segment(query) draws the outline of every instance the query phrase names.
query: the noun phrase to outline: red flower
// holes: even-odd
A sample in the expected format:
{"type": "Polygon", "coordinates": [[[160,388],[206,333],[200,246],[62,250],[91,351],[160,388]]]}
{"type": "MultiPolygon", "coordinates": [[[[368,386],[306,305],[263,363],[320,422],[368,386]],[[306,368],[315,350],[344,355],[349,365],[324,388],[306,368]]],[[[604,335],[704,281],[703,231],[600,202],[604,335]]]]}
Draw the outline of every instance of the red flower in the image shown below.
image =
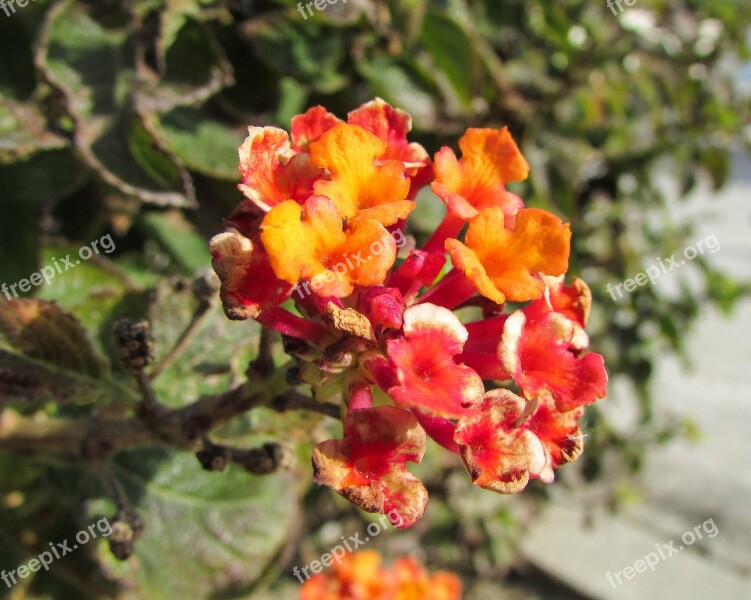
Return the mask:
{"type": "Polygon", "coordinates": [[[399,384],[386,390],[398,406],[413,408],[431,415],[453,418],[468,414],[471,406],[481,401],[484,390],[480,377],[470,368],[455,362],[453,357],[461,352],[468,333],[456,316],[449,310],[428,303],[408,308],[404,314],[403,337],[387,341],[387,353],[395,369],[399,384]]]}
{"type": "Polygon", "coordinates": [[[523,311],[517,311],[507,319],[498,349],[501,365],[529,398],[547,392],[551,394],[558,410],[564,412],[592,403],[606,395],[607,379],[603,357],[595,352],[578,357],[571,351],[577,329],[573,322],[555,311],[529,321],[523,311]]]}
{"type": "Polygon", "coordinates": [[[538,477],[546,466],[546,450],[535,434],[520,426],[528,415],[529,403],[509,390],[497,389],[487,393],[480,408],[459,420],[454,439],[460,448],[461,454],[474,484],[501,493],[515,493],[524,489],[530,478],[538,477]]]}
{"type": "Polygon", "coordinates": [[[239,150],[240,162],[240,171],[243,177],[243,183],[238,186],[252,204],[261,212],[267,212],[274,206],[289,199],[302,203],[311,195],[314,183],[323,176],[324,172],[311,164],[307,154],[299,154],[291,149],[287,133],[283,130],[271,127],[248,127],[249,135],[239,150]]]}
{"type": "Polygon", "coordinates": [[[213,257],[212,264],[221,281],[220,295],[226,315],[231,319],[239,320],[258,317],[264,309],[277,306],[289,297],[293,288],[290,284],[276,277],[268,256],[260,245],[239,234],[229,232],[215,235],[210,241],[209,246],[213,257]]]}
{"type": "Polygon", "coordinates": [[[400,528],[408,528],[421,518],[428,500],[427,491],[419,480],[406,469],[406,461],[420,463],[426,448],[426,435],[412,414],[397,407],[383,406],[374,408],[349,411],[344,422],[344,436],[342,440],[329,440],[316,445],[313,454],[313,463],[316,482],[333,488],[343,496],[366,511],[387,514],[394,512],[400,516],[393,524],[400,528]]]}
{"type": "Polygon", "coordinates": [[[584,412],[584,408],[577,408],[567,412],[560,412],[556,407],[551,395],[546,393],[535,398],[538,405],[535,411],[524,426],[538,437],[544,446],[546,457],[546,464],[540,475],[540,480],[550,484],[554,478],[554,470],[566,463],[575,461],[582,452],[584,438],[579,427],[579,421],[584,412]]]}
{"type": "MultiPolygon", "coordinates": [[[[602,356],[587,352],[589,341],[585,330],[592,299],[588,285],[576,278],[566,287],[571,230],[556,214],[529,207],[505,185],[527,178],[529,167],[508,129],[470,129],[459,140],[461,159],[447,146],[436,153],[434,165],[423,147],[409,140],[410,115],[377,98],[350,112],[346,123],[319,105],[292,119],[291,135],[274,127],[252,127],[240,150],[243,200],[224,224],[233,229],[211,239],[213,265],[222,282],[220,294],[226,314],[233,319],[254,318],[263,326],[282,334],[294,364],[295,384],[306,384],[328,413],[345,414],[343,438],[319,443],[312,454],[316,481],[330,486],[366,511],[399,514],[399,527],[411,527],[425,511],[427,489],[406,469],[406,461],[420,462],[428,436],[462,458],[476,485],[504,493],[520,492],[533,477],[551,483],[555,469],[579,456],[583,437],[578,426],[585,406],[606,395],[607,376],[602,356]],[[421,248],[407,233],[417,191],[428,183],[448,208],[444,219],[421,248]],[[484,318],[464,325],[452,311],[455,307],[483,313],[484,318]],[[502,387],[486,393],[483,380],[520,390],[518,394],[502,387]],[[505,311],[506,301],[528,304],[505,311]]],[[[421,580],[411,564],[401,563],[400,572],[421,580]]],[[[439,599],[437,584],[431,584],[429,597],[439,599]]]]}
{"type": "Polygon", "coordinates": [[[587,284],[578,277],[574,277],[571,286],[564,286],[564,275],[556,277],[548,276],[544,277],[547,289],[544,297],[533,302],[524,310],[528,319],[534,319],[552,310],[559,313],[582,328],[586,327],[592,303],[592,294],[587,284]]]}

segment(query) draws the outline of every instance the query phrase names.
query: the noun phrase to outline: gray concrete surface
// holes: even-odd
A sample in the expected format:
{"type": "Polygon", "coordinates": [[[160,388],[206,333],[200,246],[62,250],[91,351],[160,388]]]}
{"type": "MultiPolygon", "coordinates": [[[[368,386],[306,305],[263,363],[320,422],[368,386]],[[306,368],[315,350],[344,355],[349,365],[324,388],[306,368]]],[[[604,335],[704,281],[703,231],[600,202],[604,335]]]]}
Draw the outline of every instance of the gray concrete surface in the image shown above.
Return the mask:
{"type": "MultiPolygon", "coordinates": [[[[649,600],[751,600],[751,300],[745,300],[729,319],[712,310],[704,310],[696,327],[687,334],[688,350],[696,370],[687,373],[676,358],[667,357],[659,362],[654,383],[657,412],[690,415],[702,429],[701,442],[679,441],[650,452],[642,480],[643,502],[616,515],[599,514],[591,528],[582,527],[582,500],[563,490],[555,490],[556,499],[525,540],[523,550],[526,557],[544,571],[590,598],[649,600]],[[671,543],[685,548],[630,579],[621,574],[622,584],[608,582],[607,572],[615,573],[671,543]],[[689,545],[681,543],[681,535],[711,519],[718,533],[689,545]]],[[[721,248],[708,258],[734,276],[751,281],[751,162],[739,153],[734,162],[732,182],[718,194],[704,187],[687,202],[671,203],[676,220],[688,219],[699,223],[698,240],[715,234],[721,248]]],[[[606,400],[615,412],[628,405],[629,386],[615,381],[606,400]]],[[[655,283],[670,287],[669,273],[655,283]]],[[[705,529],[715,531],[708,522],[705,529]]]]}

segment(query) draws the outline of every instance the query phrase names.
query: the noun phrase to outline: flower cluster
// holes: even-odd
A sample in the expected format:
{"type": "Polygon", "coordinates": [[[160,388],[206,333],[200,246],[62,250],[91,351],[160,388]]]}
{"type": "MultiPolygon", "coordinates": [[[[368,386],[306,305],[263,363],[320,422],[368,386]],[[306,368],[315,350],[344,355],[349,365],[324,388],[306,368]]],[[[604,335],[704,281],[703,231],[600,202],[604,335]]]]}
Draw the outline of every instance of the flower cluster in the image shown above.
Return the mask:
{"type": "Polygon", "coordinates": [[[420,564],[410,557],[398,559],[390,570],[382,566],[380,555],[373,550],[347,554],[341,563],[333,566],[331,574],[320,574],[313,577],[302,586],[299,600],[460,600],[462,591],[461,581],[454,573],[444,572],[428,573],[420,564]]]}
{"type": "Polygon", "coordinates": [[[586,324],[591,303],[589,287],[576,277],[566,286],[571,231],[568,224],[546,210],[525,207],[522,199],[507,190],[507,183],[526,179],[529,166],[507,129],[469,129],[459,141],[460,156],[445,146],[431,159],[421,145],[407,141],[411,118],[378,98],[349,113],[347,123],[318,106],[292,119],[291,134],[273,127],[252,127],[240,151],[243,201],[227,220],[228,231],[211,239],[213,265],[222,282],[221,295],[226,314],[233,319],[253,318],[284,336],[287,351],[299,364],[299,383],[309,385],[316,401],[341,404],[343,438],[319,443],[312,454],[315,478],[370,513],[398,512],[402,529],[411,526],[423,515],[429,495],[420,480],[408,471],[406,462],[421,462],[428,437],[461,457],[475,485],[503,493],[520,492],[534,477],[551,483],[556,468],[577,458],[583,447],[578,423],[586,406],[605,396],[607,377],[601,355],[587,352],[586,324]],[[403,231],[419,190],[428,185],[448,208],[441,224],[420,249],[403,231]],[[468,307],[475,320],[462,323],[453,310],[468,307]]]}

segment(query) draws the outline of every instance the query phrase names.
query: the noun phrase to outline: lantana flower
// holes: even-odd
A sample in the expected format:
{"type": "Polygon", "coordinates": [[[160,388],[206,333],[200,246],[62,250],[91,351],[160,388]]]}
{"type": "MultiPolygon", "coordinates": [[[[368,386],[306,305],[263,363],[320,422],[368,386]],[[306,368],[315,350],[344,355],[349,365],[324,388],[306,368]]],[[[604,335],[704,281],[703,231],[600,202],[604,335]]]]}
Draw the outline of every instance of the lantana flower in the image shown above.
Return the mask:
{"type": "Polygon", "coordinates": [[[460,158],[446,146],[431,159],[423,147],[409,139],[410,116],[378,98],[350,112],[345,122],[319,105],[292,119],[291,136],[281,129],[252,127],[240,153],[243,200],[225,222],[228,230],[210,240],[214,266],[222,282],[220,297],[229,318],[254,320],[283,335],[291,363],[292,384],[309,386],[316,403],[342,415],[342,437],[319,442],[312,453],[315,478],[366,511],[400,516],[398,527],[412,527],[425,511],[429,493],[409,467],[422,460],[428,436],[454,456],[476,486],[502,493],[519,493],[534,479],[552,483],[556,470],[581,455],[584,437],[579,426],[587,406],[606,395],[607,377],[602,356],[590,351],[586,328],[592,297],[585,282],[575,277],[567,285],[571,233],[569,224],[549,211],[529,207],[506,186],[526,178],[530,168],[508,129],[472,128],[459,140],[460,158]],[[446,217],[421,248],[405,231],[419,191],[427,186],[447,205],[446,217]]]}
{"type": "Polygon", "coordinates": [[[345,497],[368,512],[400,515],[394,524],[401,528],[409,528],[422,517],[428,498],[427,491],[420,481],[406,469],[406,461],[418,463],[422,460],[426,446],[426,435],[411,412],[392,406],[378,407],[348,411],[344,424],[344,436],[342,440],[328,440],[316,445],[313,454],[314,475],[317,482],[332,487],[345,497]]]}
{"type": "Polygon", "coordinates": [[[305,582],[300,591],[300,600],[460,600],[462,593],[462,584],[458,576],[447,571],[429,572],[412,557],[403,557],[398,559],[391,568],[385,567],[379,554],[371,549],[357,552],[348,553],[341,559],[337,559],[328,573],[315,575],[305,582]]]}

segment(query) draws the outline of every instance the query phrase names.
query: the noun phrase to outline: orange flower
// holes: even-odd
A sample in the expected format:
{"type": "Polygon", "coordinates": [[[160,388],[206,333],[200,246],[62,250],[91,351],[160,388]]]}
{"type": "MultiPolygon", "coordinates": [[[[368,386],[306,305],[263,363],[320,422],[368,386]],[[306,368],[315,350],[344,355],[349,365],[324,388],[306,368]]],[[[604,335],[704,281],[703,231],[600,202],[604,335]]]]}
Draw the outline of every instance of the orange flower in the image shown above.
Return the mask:
{"type": "Polygon", "coordinates": [[[344,218],[374,219],[387,226],[407,217],[415,207],[414,203],[406,199],[409,193],[410,181],[405,172],[404,163],[396,160],[381,160],[388,147],[384,141],[356,125],[340,124],[327,132],[317,141],[310,146],[310,159],[315,166],[327,169],[331,176],[331,181],[318,181],[315,185],[315,192],[333,200],[344,218]]]}
{"type": "Polygon", "coordinates": [[[331,574],[321,574],[315,575],[304,584],[300,591],[300,600],[375,600],[387,598],[391,585],[386,570],[382,567],[380,555],[374,551],[365,550],[356,553],[350,552],[332,566],[331,574]]]}
{"type": "Polygon", "coordinates": [[[312,194],[314,182],[324,174],[322,170],[310,164],[308,154],[298,154],[290,148],[288,135],[285,131],[272,127],[248,127],[249,134],[239,150],[240,170],[244,181],[238,187],[250,201],[262,212],[267,212],[272,207],[288,199],[293,199],[302,203],[312,194]]]}
{"type": "Polygon", "coordinates": [[[420,144],[408,141],[407,134],[412,130],[412,118],[404,111],[393,107],[380,98],[376,98],[370,102],[364,104],[348,114],[348,123],[359,126],[386,142],[387,146],[385,154],[380,159],[395,159],[403,162],[412,181],[410,196],[413,199],[419,189],[429,182],[431,175],[431,163],[428,153],[420,144]]]}
{"type": "MultiPolygon", "coordinates": [[[[432,178],[431,162],[428,154],[420,144],[408,141],[407,136],[412,127],[412,120],[409,114],[402,110],[393,107],[379,97],[362,105],[348,114],[348,124],[358,126],[377,137],[386,143],[385,152],[377,158],[381,161],[391,159],[403,162],[412,181],[410,192],[411,197],[432,178]]],[[[291,128],[292,148],[297,151],[307,152],[311,144],[317,141],[328,131],[343,122],[320,105],[309,109],[306,113],[292,117],[291,128]]]]}
{"type": "Polygon", "coordinates": [[[375,551],[366,550],[358,552],[346,554],[343,559],[332,566],[330,574],[320,574],[313,577],[302,586],[299,600],[461,600],[462,586],[460,579],[455,574],[443,571],[439,571],[431,574],[414,559],[410,557],[399,558],[391,569],[383,566],[380,555],[375,551]]]}
{"type": "MultiPolygon", "coordinates": [[[[570,287],[564,285],[570,250],[571,227],[551,212],[527,207],[505,185],[528,177],[529,166],[507,129],[469,129],[459,141],[461,159],[447,146],[438,151],[434,165],[422,146],[410,141],[411,117],[378,97],[348,113],[346,123],[319,105],[292,119],[291,136],[276,127],[251,127],[239,153],[245,199],[224,223],[230,230],[211,239],[210,245],[226,314],[233,319],[251,318],[285,337],[285,350],[296,362],[298,377],[330,414],[343,415],[343,438],[317,444],[313,454],[315,478],[366,511],[384,513],[401,529],[414,525],[426,509],[427,489],[405,466],[422,459],[428,435],[447,450],[461,456],[475,484],[502,493],[520,492],[533,477],[552,482],[555,468],[576,459],[583,446],[579,423],[585,406],[606,395],[607,375],[601,355],[587,352],[589,341],[585,329],[592,298],[587,284],[575,277],[570,287]],[[416,192],[429,182],[448,208],[444,219],[419,249],[410,238],[399,267],[395,269],[396,247],[408,242],[405,220],[413,210],[416,192]],[[484,318],[464,325],[451,309],[478,308],[484,318]],[[504,386],[485,393],[485,379],[504,386]],[[506,301],[528,304],[503,310],[506,301]],[[446,272],[447,252],[454,268],[446,272]]],[[[460,596],[459,580],[448,574],[429,575],[411,560],[399,561],[391,573],[366,556],[339,566],[333,579],[320,574],[305,585],[305,600],[454,600],[460,596]]]]}
{"type": "Polygon", "coordinates": [[[303,207],[293,201],[287,201],[273,208],[265,217],[261,225],[261,240],[268,253],[276,277],[294,285],[301,280],[311,280],[311,290],[320,296],[345,297],[352,293],[355,285],[378,285],[383,282],[389,269],[393,265],[396,254],[395,240],[382,225],[371,219],[359,219],[346,229],[342,230],[342,216],[332,201],[323,197],[311,197],[303,207]]]}
{"type": "Polygon", "coordinates": [[[432,574],[428,572],[412,557],[405,557],[397,560],[394,565],[393,572],[396,581],[395,585],[396,589],[392,600],[457,600],[461,598],[462,587],[461,582],[455,574],[443,571],[436,572],[432,574]]]}
{"type": "Polygon", "coordinates": [[[529,165],[519,150],[506,127],[499,130],[487,129],[469,129],[459,141],[462,157],[459,161],[451,148],[444,147],[435,156],[435,180],[431,186],[434,191],[446,204],[450,213],[465,221],[471,220],[487,207],[502,208],[508,224],[513,222],[513,217],[524,204],[518,196],[507,191],[505,187],[507,183],[526,179],[529,171],[529,165]]]}
{"type": "Polygon", "coordinates": [[[446,240],[445,246],[450,255],[455,268],[463,272],[482,295],[499,304],[509,300],[519,302],[540,298],[546,286],[537,274],[562,275],[568,267],[570,233],[570,226],[562,223],[558,217],[544,210],[532,208],[522,209],[517,215],[514,229],[505,228],[505,217],[501,208],[495,207],[486,209],[470,222],[464,244],[454,239],[446,240]]]}

